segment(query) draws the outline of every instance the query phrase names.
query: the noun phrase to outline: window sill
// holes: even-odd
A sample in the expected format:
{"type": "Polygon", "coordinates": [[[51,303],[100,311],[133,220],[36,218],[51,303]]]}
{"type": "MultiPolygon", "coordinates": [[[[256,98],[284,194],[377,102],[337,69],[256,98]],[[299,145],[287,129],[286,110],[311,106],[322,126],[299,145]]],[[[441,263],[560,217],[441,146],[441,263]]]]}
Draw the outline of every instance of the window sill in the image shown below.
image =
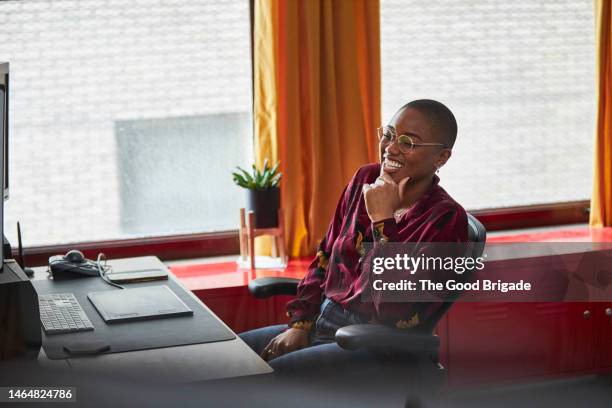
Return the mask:
{"type": "MultiPolygon", "coordinates": [[[[261,277],[288,277],[301,279],[304,275],[313,258],[309,257],[290,260],[287,269],[258,269],[254,271],[247,269],[239,269],[236,263],[237,255],[230,257],[222,257],[193,259],[167,263],[170,268],[186,287],[193,291],[238,288],[246,289],[250,280],[261,277]]],[[[522,243],[533,242],[612,242],[612,228],[590,228],[585,224],[577,224],[569,226],[559,226],[511,231],[498,231],[490,233],[487,239],[487,243],[518,242],[522,243]]]]}

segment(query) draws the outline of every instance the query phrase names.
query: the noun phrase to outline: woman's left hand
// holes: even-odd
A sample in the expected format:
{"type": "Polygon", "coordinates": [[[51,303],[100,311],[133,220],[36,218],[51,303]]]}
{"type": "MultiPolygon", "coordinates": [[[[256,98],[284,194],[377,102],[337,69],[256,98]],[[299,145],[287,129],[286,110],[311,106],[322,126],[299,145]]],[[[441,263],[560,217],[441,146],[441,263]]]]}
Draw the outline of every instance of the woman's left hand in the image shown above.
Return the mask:
{"type": "Polygon", "coordinates": [[[400,192],[403,191],[406,184],[410,179],[408,176],[397,183],[387,174],[383,172],[377,179],[375,183],[371,184],[364,184],[363,189],[364,198],[368,215],[372,222],[376,222],[393,217],[394,211],[401,206],[401,197],[400,192]]]}

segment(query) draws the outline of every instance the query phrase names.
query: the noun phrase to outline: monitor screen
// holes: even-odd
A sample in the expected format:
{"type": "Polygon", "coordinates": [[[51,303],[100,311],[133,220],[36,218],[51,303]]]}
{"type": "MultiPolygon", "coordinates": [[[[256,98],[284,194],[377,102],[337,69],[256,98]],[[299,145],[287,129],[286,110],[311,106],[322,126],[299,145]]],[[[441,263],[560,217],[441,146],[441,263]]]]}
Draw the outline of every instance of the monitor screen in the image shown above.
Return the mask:
{"type": "Polygon", "coordinates": [[[8,197],[8,134],[9,128],[8,123],[8,119],[9,75],[9,63],[0,63],[0,130],[2,138],[0,145],[2,152],[0,152],[0,167],[3,171],[3,177],[0,178],[0,188],[3,193],[4,199],[0,201],[0,236],[2,240],[0,244],[0,269],[4,264],[4,235],[3,231],[4,219],[4,202],[8,197]]]}
{"type": "MultiPolygon", "coordinates": [[[[7,104],[5,100],[7,95],[3,81],[0,80],[0,129],[2,136],[2,149],[5,153],[7,151],[6,140],[6,136],[8,132],[7,125],[8,125],[7,114],[8,113],[6,107],[7,104]]],[[[4,179],[3,188],[5,197],[4,198],[6,201],[8,193],[8,186],[6,182],[7,177],[6,164],[6,160],[2,160],[4,179]]],[[[3,154],[4,158],[6,158],[6,153],[3,154]]]]}
{"type": "Polygon", "coordinates": [[[3,156],[2,160],[3,178],[3,183],[2,187],[4,200],[7,200],[9,196],[9,180],[8,155],[9,151],[8,138],[9,126],[8,122],[9,84],[9,79],[8,64],[0,64],[0,129],[2,129],[2,144],[3,156]]]}

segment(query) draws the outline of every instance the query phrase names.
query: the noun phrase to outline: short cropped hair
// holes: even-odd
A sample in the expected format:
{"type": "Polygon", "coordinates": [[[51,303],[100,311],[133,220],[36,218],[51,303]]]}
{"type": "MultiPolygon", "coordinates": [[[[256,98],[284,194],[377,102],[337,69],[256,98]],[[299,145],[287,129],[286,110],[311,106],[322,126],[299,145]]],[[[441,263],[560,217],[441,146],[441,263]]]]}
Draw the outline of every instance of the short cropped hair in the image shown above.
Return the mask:
{"type": "Polygon", "coordinates": [[[447,148],[453,148],[457,134],[457,123],[452,111],[443,104],[437,101],[428,99],[421,99],[409,102],[400,108],[398,112],[400,112],[408,108],[416,110],[427,117],[435,131],[441,139],[447,148]]]}

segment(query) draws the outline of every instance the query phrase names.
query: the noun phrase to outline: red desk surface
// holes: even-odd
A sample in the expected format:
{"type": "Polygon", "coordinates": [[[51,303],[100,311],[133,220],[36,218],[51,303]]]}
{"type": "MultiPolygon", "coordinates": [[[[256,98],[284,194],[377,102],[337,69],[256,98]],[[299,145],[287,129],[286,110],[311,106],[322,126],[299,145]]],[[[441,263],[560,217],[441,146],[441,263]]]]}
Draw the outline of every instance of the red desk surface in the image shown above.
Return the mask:
{"type": "MultiPolygon", "coordinates": [[[[192,291],[215,289],[246,287],[250,280],[260,277],[272,276],[302,278],[308,266],[314,257],[291,259],[286,269],[269,269],[252,271],[248,269],[239,269],[236,262],[230,262],[174,266],[170,267],[172,271],[192,291]]],[[[586,227],[566,229],[525,234],[510,234],[499,236],[489,237],[486,242],[493,243],[518,242],[522,243],[535,242],[612,242],[612,227],[595,229],[586,227]]]]}
{"type": "Polygon", "coordinates": [[[253,271],[249,269],[240,269],[236,262],[230,262],[174,266],[171,267],[172,272],[191,290],[219,289],[237,287],[246,287],[249,281],[261,277],[289,277],[301,279],[312,260],[311,258],[303,258],[301,259],[290,259],[288,266],[284,269],[261,269],[253,271]]]}

